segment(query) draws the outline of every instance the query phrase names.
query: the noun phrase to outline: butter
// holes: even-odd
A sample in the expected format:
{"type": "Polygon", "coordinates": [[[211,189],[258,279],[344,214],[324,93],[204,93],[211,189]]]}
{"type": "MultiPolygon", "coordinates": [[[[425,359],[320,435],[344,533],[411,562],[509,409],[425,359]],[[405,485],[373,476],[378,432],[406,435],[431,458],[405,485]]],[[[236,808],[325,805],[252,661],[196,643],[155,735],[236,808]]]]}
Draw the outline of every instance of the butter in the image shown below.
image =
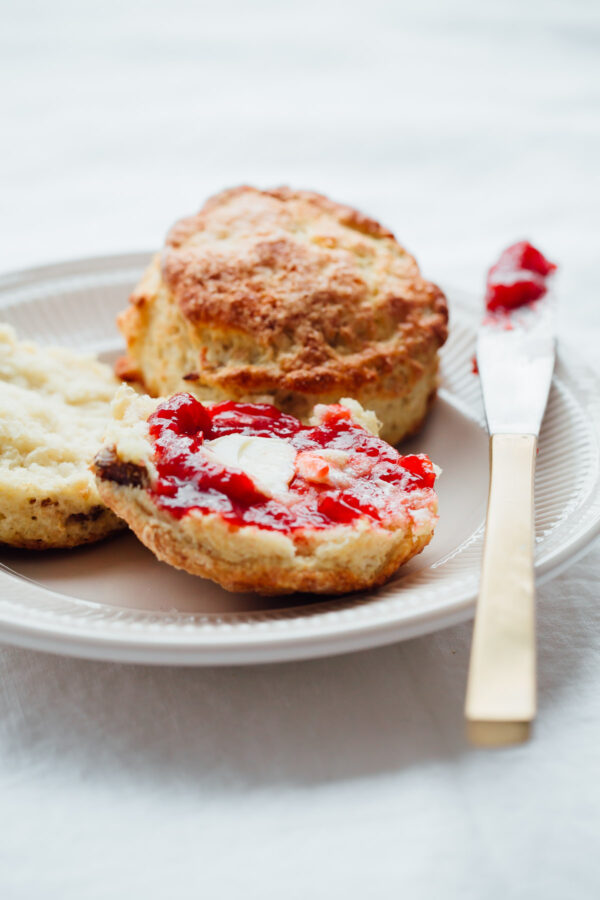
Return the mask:
{"type": "Polygon", "coordinates": [[[268,438],[238,434],[231,434],[204,443],[203,448],[224,466],[241,469],[266,496],[280,498],[288,492],[288,487],[294,475],[296,451],[288,441],[277,437],[268,438]]]}

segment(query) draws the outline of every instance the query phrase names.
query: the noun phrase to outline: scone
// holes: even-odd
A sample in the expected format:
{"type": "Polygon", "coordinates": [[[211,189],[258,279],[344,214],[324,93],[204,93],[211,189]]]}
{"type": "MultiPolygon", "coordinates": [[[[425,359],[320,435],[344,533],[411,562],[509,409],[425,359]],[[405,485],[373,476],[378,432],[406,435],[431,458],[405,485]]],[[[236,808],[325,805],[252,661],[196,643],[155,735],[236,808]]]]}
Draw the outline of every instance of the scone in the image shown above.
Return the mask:
{"type": "Polygon", "coordinates": [[[118,384],[110,368],[88,357],[63,349],[43,348],[32,343],[17,341],[13,329],[0,325],[0,543],[31,549],[71,547],[98,540],[125,525],[101,500],[89,467],[110,416],[110,404],[118,384]]]}
{"type": "Polygon", "coordinates": [[[417,264],[386,228],[356,211],[315,193],[284,188],[263,191],[241,186],[213,196],[197,215],[182,220],[172,228],[162,254],[154,259],[130,299],[130,306],[118,319],[129,352],[117,371],[124,379],[140,379],[149,395],[158,396],[186,390],[202,401],[237,400],[268,401],[305,422],[315,404],[333,403],[348,395],[375,412],[382,423],[382,438],[393,444],[420,427],[437,388],[438,350],[447,337],[447,305],[442,290],[421,277],[417,264]]]}
{"type": "Polygon", "coordinates": [[[160,401],[138,395],[124,386],[114,402],[115,419],[94,462],[101,499],[129,524],[142,542],[160,559],[176,567],[214,580],[228,590],[280,594],[292,592],[341,593],[381,584],[429,542],[437,519],[434,466],[425,455],[403,456],[377,436],[377,418],[351,399],[330,406],[317,406],[310,426],[268,404],[225,402],[208,406],[184,392],[160,401]]]}

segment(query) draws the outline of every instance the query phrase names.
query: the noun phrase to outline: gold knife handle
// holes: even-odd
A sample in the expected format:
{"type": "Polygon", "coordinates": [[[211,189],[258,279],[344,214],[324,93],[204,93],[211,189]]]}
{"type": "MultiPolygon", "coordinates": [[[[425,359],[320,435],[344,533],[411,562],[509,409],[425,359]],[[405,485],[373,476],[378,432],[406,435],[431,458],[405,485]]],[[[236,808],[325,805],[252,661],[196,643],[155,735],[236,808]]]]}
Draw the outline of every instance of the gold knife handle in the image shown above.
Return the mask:
{"type": "Polygon", "coordinates": [[[533,488],[537,443],[536,436],[525,434],[494,434],[490,440],[490,484],[481,581],[473,635],[465,709],[469,737],[473,743],[491,746],[527,740],[536,709],[535,614],[533,556],[534,517],[533,488]]]}

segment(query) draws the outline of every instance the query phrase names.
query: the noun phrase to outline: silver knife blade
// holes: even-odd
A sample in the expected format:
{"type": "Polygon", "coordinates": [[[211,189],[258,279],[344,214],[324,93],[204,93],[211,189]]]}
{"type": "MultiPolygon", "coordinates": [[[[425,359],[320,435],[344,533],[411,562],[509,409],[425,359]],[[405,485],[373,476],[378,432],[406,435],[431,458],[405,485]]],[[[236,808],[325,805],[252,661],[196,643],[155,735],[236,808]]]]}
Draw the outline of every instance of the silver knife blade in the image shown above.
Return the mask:
{"type": "Polygon", "coordinates": [[[526,306],[498,315],[492,313],[485,318],[479,329],[477,339],[477,361],[486,415],[490,434],[533,434],[538,436],[549,393],[555,361],[556,301],[551,291],[530,306],[526,306]]]}

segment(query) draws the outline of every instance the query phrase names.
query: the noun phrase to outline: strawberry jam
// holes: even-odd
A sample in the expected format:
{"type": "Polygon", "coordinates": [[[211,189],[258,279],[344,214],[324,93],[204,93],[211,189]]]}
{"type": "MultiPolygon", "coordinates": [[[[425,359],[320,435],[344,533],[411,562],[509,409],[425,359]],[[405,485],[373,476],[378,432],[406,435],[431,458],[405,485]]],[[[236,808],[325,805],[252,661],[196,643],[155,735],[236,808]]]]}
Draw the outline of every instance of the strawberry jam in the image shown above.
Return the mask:
{"type": "Polygon", "coordinates": [[[491,312],[509,310],[529,304],[543,296],[547,290],[547,279],[556,269],[556,265],[545,258],[542,253],[525,240],[507,248],[488,272],[486,296],[486,308],[491,312]]]}
{"type": "Polygon", "coordinates": [[[218,513],[232,525],[254,525],[264,529],[287,532],[307,527],[321,529],[366,518],[385,525],[408,515],[407,510],[425,508],[435,514],[434,467],[426,455],[402,456],[392,447],[353,421],[348,408],[337,404],[322,408],[320,425],[308,426],[268,404],[224,402],[207,407],[187,393],[179,393],[160,405],[148,419],[150,437],[154,447],[154,461],[158,475],[149,491],[154,501],[179,519],[193,509],[208,513],[218,513]],[[231,434],[262,438],[281,438],[293,447],[294,471],[284,494],[271,496],[241,469],[221,464],[210,451],[208,443],[231,434]]]}

